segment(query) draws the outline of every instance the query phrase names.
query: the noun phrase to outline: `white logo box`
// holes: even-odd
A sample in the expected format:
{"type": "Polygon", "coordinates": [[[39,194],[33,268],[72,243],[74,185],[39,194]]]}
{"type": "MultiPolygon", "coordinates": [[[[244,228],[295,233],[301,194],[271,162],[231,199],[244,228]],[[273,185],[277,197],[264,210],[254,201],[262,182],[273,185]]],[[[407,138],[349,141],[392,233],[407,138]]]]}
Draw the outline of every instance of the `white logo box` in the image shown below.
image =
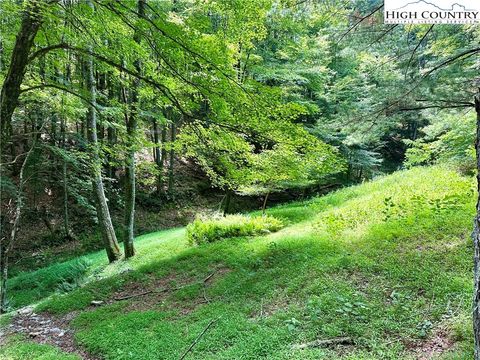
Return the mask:
{"type": "Polygon", "coordinates": [[[480,0],[384,0],[384,22],[387,24],[469,24],[480,23],[480,0]]]}

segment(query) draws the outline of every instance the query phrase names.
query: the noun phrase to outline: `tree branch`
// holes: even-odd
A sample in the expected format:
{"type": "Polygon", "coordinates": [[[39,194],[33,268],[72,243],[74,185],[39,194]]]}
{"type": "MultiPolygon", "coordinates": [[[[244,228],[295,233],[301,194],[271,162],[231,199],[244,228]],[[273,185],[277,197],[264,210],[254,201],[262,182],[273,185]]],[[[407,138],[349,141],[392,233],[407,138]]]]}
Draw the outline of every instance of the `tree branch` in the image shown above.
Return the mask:
{"type": "Polygon", "coordinates": [[[447,109],[460,108],[473,107],[476,105],[472,104],[462,104],[460,105],[447,105],[443,106],[439,105],[435,105],[423,106],[411,108],[401,108],[397,110],[399,111],[414,111],[428,109],[436,108],[439,109],[447,109]]]}
{"type": "Polygon", "coordinates": [[[381,9],[384,7],[383,2],[381,5],[376,8],[371,12],[365,16],[361,18],[351,27],[342,35],[338,42],[341,42],[346,35],[347,35],[359,25],[359,24],[375,14],[376,13],[381,9]]]}
{"type": "Polygon", "coordinates": [[[421,39],[416,46],[413,51],[406,66],[405,74],[405,78],[407,77],[407,73],[411,62],[414,56],[414,55],[422,43],[428,35],[432,30],[435,24],[432,24],[429,28],[428,30],[421,39]]]}
{"type": "Polygon", "coordinates": [[[433,68],[423,75],[422,79],[426,78],[434,72],[445,66],[450,64],[462,58],[468,58],[474,55],[479,52],[480,52],[480,48],[476,48],[468,50],[467,50],[448,59],[433,68]]]}
{"type": "Polygon", "coordinates": [[[54,88],[71,94],[81,99],[93,107],[98,111],[99,109],[96,105],[92,103],[89,99],[79,94],[71,89],[55,84],[49,83],[51,84],[41,84],[22,89],[20,90],[20,94],[30,91],[47,88],[54,88]]]}
{"type": "Polygon", "coordinates": [[[198,342],[204,335],[213,324],[217,322],[220,318],[219,316],[218,318],[211,320],[203,330],[192,343],[189,347],[182,355],[179,359],[179,360],[183,360],[198,342]]]}
{"type": "Polygon", "coordinates": [[[44,55],[49,52],[53,50],[60,49],[65,49],[66,43],[60,43],[56,44],[41,48],[38,50],[34,52],[29,56],[28,61],[29,62],[33,61],[36,58],[44,55]]]}

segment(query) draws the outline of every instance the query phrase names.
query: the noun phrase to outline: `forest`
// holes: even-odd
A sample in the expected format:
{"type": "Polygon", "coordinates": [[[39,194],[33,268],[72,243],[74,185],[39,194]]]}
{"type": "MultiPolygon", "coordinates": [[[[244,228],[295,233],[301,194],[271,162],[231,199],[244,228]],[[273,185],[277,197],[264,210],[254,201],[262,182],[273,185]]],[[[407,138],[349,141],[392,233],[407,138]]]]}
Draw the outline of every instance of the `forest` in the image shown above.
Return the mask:
{"type": "Polygon", "coordinates": [[[381,0],[0,0],[0,360],[218,359],[329,359],[362,360],[407,359],[480,360],[480,31],[478,24],[386,24],[381,0]]]}

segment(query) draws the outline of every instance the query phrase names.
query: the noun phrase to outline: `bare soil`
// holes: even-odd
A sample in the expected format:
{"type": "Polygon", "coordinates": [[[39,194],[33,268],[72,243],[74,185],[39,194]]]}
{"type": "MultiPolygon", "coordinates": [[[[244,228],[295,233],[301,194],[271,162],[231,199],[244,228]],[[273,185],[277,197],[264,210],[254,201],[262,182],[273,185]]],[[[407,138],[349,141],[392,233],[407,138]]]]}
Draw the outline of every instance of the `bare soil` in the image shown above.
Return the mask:
{"type": "Polygon", "coordinates": [[[446,330],[442,328],[437,328],[425,341],[421,342],[416,342],[408,344],[407,347],[417,360],[431,360],[436,358],[440,355],[449,350],[454,346],[454,342],[446,330]]]}
{"type": "Polygon", "coordinates": [[[60,348],[63,352],[75,354],[79,355],[83,360],[99,360],[100,358],[93,356],[77,345],[74,339],[74,332],[69,326],[70,321],[76,316],[75,312],[62,317],[56,317],[47,313],[39,314],[34,313],[32,308],[28,307],[19,310],[12,320],[11,324],[7,327],[5,335],[12,334],[20,334],[39,344],[48,344],[60,348]]]}

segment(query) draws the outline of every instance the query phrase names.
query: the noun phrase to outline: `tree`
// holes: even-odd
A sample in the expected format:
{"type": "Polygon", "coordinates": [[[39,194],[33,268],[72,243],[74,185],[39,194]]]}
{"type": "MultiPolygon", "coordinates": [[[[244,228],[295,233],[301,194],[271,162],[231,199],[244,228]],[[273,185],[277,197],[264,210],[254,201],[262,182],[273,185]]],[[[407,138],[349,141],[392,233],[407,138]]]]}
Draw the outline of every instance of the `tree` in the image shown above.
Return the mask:
{"type": "MultiPolygon", "coordinates": [[[[90,144],[91,158],[92,186],[96,201],[97,215],[107,256],[111,263],[119,259],[121,255],[114,228],[112,222],[108,204],[103,184],[97,132],[96,97],[96,83],[94,75],[94,67],[93,56],[88,56],[85,60],[85,83],[89,96],[89,103],[87,115],[87,131],[90,144]]],[[[93,12],[94,11],[93,2],[88,2],[93,12]]]]}
{"type": "Polygon", "coordinates": [[[28,65],[32,59],[30,55],[37,33],[43,21],[43,10],[46,5],[44,1],[31,0],[26,2],[25,9],[23,12],[21,25],[17,35],[7,73],[3,82],[0,97],[0,129],[1,133],[2,149],[9,143],[11,132],[11,118],[18,104],[18,99],[20,95],[20,88],[28,65]]]}
{"type": "Polygon", "coordinates": [[[295,139],[298,143],[293,146],[289,144],[280,143],[272,148],[253,155],[252,164],[248,171],[248,185],[243,185],[238,189],[240,193],[249,194],[264,194],[264,200],[262,208],[264,214],[269,196],[272,192],[278,192],[287,189],[302,188],[312,184],[317,184],[327,180],[329,177],[345,171],[345,163],[334,148],[312,137],[308,137],[305,139],[295,139]]]}
{"type": "Polygon", "coordinates": [[[474,285],[473,308],[474,346],[474,354],[475,360],[480,359],[480,93],[475,96],[475,108],[477,117],[476,120],[476,138],[475,142],[477,177],[477,198],[476,213],[474,221],[474,229],[472,235],[474,246],[474,285]]]}
{"type": "MultiPolygon", "coordinates": [[[[25,200],[25,186],[28,179],[25,175],[25,171],[30,162],[32,156],[36,148],[37,141],[35,140],[25,157],[22,163],[19,175],[17,188],[14,190],[15,194],[15,200],[14,205],[11,210],[12,216],[12,222],[9,237],[1,235],[0,244],[0,314],[8,312],[7,290],[8,270],[9,255],[17,239],[21,219],[25,200]]],[[[3,232],[6,229],[2,229],[3,232]]]]}
{"type": "MultiPolygon", "coordinates": [[[[140,89],[140,80],[135,78],[132,85],[132,109],[129,116],[126,119],[126,124],[128,140],[128,145],[125,172],[126,176],[125,191],[125,220],[124,225],[125,229],[124,240],[124,246],[125,258],[130,258],[135,254],[134,245],[134,231],[135,209],[135,148],[135,135],[136,137],[138,119],[140,111],[139,91],[140,89]]],[[[146,0],[138,0],[138,8],[137,10],[139,19],[142,19],[145,15],[146,0]]],[[[141,59],[135,60],[135,68],[138,74],[142,74],[142,68],[141,59]]],[[[141,40],[140,34],[137,30],[133,38],[136,43],[140,44],[141,40]]]]}

